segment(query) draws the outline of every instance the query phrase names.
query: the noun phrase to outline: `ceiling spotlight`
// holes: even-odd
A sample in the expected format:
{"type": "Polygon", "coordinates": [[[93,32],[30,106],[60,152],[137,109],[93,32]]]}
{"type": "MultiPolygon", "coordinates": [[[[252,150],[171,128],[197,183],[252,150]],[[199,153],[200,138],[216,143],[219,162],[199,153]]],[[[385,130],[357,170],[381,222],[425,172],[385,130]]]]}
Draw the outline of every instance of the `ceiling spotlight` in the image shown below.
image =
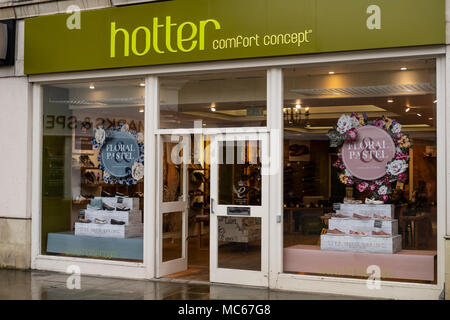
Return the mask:
{"type": "Polygon", "coordinates": [[[139,111],[141,113],[145,112],[144,111],[144,108],[140,108],[139,111]]]}
{"type": "Polygon", "coordinates": [[[93,89],[91,90],[95,89],[95,87],[92,83],[89,87],[89,89],[93,89]]]}
{"type": "Polygon", "coordinates": [[[211,107],[210,109],[213,113],[214,111],[215,113],[216,109],[215,107],[211,107]]]}
{"type": "Polygon", "coordinates": [[[400,70],[402,71],[406,71],[407,69],[407,67],[401,67],[400,70]]]}
{"type": "Polygon", "coordinates": [[[140,83],[140,85],[141,87],[145,87],[145,83],[140,83]]]}
{"type": "Polygon", "coordinates": [[[309,107],[306,107],[305,111],[308,112],[309,111],[309,107]]]}
{"type": "Polygon", "coordinates": [[[405,112],[409,112],[410,110],[410,108],[408,106],[405,110],[405,112]]]}
{"type": "Polygon", "coordinates": [[[421,117],[423,116],[419,113],[417,113],[417,116],[421,117]]]}
{"type": "Polygon", "coordinates": [[[295,108],[297,109],[301,109],[302,105],[301,107],[301,104],[296,104],[295,108]]]}
{"type": "Polygon", "coordinates": [[[392,99],[388,99],[387,101],[388,103],[392,103],[395,101],[392,99]]]}
{"type": "Polygon", "coordinates": [[[429,120],[433,120],[433,118],[431,117],[429,118],[427,119],[429,120]]]}
{"type": "Polygon", "coordinates": [[[331,75],[336,74],[334,73],[336,72],[332,71],[327,72],[331,75]]]}

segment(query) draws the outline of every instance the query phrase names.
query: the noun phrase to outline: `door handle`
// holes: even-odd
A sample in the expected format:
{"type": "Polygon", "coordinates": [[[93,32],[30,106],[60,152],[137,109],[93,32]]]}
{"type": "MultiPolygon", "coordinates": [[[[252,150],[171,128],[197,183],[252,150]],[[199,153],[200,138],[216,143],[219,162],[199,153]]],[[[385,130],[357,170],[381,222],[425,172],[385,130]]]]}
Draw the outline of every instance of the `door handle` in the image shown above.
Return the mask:
{"type": "Polygon", "coordinates": [[[214,209],[214,201],[215,203],[214,198],[211,198],[211,205],[209,206],[211,206],[210,210],[212,214],[215,214],[214,209]]]}

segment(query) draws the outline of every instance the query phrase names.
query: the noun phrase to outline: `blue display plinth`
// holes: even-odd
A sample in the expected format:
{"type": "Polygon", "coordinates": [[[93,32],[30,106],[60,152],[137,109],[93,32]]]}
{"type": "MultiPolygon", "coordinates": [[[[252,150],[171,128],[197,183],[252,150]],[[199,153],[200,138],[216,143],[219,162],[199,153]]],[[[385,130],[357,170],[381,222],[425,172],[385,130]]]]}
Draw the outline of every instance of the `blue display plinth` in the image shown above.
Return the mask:
{"type": "Polygon", "coordinates": [[[120,239],[118,238],[105,238],[85,236],[76,236],[71,232],[63,232],[59,233],[48,233],[47,252],[79,256],[99,257],[103,258],[118,259],[143,260],[143,238],[141,237],[120,239]]]}

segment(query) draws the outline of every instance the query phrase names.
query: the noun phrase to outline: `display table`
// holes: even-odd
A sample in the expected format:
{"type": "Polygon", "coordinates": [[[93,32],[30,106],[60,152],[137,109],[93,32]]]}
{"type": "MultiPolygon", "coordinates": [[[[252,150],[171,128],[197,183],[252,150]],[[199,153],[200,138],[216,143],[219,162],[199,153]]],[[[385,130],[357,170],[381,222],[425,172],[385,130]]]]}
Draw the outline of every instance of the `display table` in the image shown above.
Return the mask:
{"type": "Polygon", "coordinates": [[[366,253],[354,252],[326,251],[320,250],[320,246],[306,245],[296,245],[290,247],[284,248],[284,272],[293,272],[323,274],[345,276],[369,277],[366,271],[368,266],[372,265],[376,265],[380,267],[382,278],[394,279],[434,281],[434,270],[436,251],[422,250],[402,250],[395,254],[366,253]]]}
{"type": "Polygon", "coordinates": [[[129,238],[106,238],[87,236],[75,236],[73,232],[61,232],[59,233],[48,233],[47,252],[54,253],[81,256],[98,257],[116,259],[139,260],[143,260],[143,237],[129,238]]]}

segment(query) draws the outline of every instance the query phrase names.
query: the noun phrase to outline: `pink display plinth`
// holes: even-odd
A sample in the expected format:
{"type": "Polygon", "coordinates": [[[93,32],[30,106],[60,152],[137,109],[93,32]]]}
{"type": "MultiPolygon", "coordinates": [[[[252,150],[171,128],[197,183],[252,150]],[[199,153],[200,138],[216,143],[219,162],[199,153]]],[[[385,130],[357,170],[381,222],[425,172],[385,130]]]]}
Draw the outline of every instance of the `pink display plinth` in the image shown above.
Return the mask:
{"type": "Polygon", "coordinates": [[[296,272],[335,275],[368,277],[369,276],[366,272],[368,266],[375,265],[379,266],[381,271],[381,277],[391,279],[405,279],[430,281],[434,281],[434,262],[436,255],[436,251],[420,250],[403,250],[395,254],[364,253],[354,252],[326,251],[320,250],[320,246],[306,245],[295,245],[284,249],[284,272],[296,272]]]}

